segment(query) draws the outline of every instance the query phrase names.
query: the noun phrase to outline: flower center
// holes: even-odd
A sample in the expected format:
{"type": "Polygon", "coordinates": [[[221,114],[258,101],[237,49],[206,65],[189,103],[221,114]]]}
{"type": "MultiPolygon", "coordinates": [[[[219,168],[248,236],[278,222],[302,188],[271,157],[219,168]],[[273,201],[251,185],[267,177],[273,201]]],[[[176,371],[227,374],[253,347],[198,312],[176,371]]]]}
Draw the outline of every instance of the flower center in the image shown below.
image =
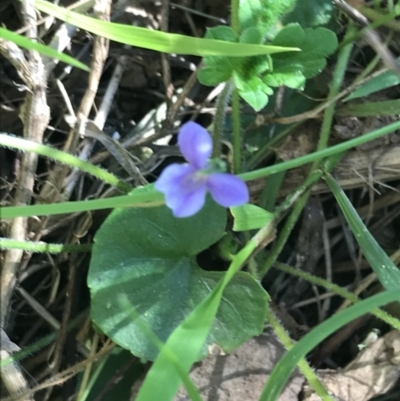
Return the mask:
{"type": "Polygon", "coordinates": [[[226,172],[226,165],[221,159],[217,158],[209,160],[209,161],[205,169],[199,171],[205,175],[209,175],[215,173],[221,173],[226,172]]]}

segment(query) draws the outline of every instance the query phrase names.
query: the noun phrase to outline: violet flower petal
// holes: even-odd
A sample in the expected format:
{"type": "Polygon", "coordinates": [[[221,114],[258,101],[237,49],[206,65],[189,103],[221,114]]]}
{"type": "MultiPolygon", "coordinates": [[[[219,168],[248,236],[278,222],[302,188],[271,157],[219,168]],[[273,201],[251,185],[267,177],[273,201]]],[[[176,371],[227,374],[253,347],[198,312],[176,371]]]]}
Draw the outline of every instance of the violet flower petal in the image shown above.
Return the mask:
{"type": "Polygon", "coordinates": [[[245,183],[239,178],[234,175],[230,174],[218,173],[214,173],[209,176],[207,180],[207,187],[211,194],[214,200],[221,205],[225,207],[239,206],[249,201],[249,194],[248,189],[245,183]]]}
{"type": "Polygon", "coordinates": [[[195,214],[203,207],[207,190],[206,183],[207,177],[197,174],[197,169],[190,165],[186,164],[172,164],[165,168],[154,185],[156,189],[164,194],[167,206],[171,209],[176,217],[187,217],[195,214]]]}
{"type": "Polygon", "coordinates": [[[170,165],[164,169],[154,185],[157,190],[165,194],[169,192],[175,192],[178,185],[179,186],[181,181],[188,175],[193,173],[197,170],[191,166],[187,164],[175,164],[170,165]]]}
{"type": "Polygon", "coordinates": [[[211,156],[213,146],[211,137],[207,130],[198,124],[193,122],[186,122],[181,128],[178,135],[178,144],[181,152],[188,162],[194,167],[198,169],[203,169],[207,166],[208,160],[211,156]]]}
{"type": "Polygon", "coordinates": [[[167,206],[171,209],[175,217],[187,217],[191,216],[195,214],[202,209],[205,203],[206,196],[207,190],[205,183],[204,183],[196,188],[189,191],[179,191],[179,189],[173,193],[172,192],[166,195],[166,202],[167,206]]]}

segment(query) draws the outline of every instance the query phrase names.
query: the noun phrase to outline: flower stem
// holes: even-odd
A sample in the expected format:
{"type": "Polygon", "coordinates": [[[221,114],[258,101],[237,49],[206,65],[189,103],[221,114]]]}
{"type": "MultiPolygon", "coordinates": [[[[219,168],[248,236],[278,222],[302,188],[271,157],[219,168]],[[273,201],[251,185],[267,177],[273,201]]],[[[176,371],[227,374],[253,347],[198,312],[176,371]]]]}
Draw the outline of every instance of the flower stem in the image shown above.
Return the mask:
{"type": "Polygon", "coordinates": [[[231,104],[232,106],[232,119],[233,137],[232,141],[233,145],[233,173],[238,175],[241,171],[241,133],[240,110],[240,101],[239,94],[237,88],[234,88],[232,95],[232,100],[231,104]]]}
{"type": "Polygon", "coordinates": [[[280,233],[278,237],[259,272],[261,278],[269,271],[269,270],[275,262],[287,241],[290,234],[308,199],[311,189],[309,189],[304,193],[302,194],[295,204],[280,233]]]}
{"type": "MultiPolygon", "coordinates": [[[[330,395],[313,370],[303,357],[298,363],[299,368],[313,389],[320,398],[324,401],[333,401],[333,399],[330,395]]],[[[286,349],[290,350],[294,346],[293,342],[289,336],[286,332],[285,329],[279,322],[269,307],[267,309],[267,319],[273,330],[286,349]]]]}
{"type": "MultiPolygon", "coordinates": [[[[353,46],[353,42],[342,48],[339,54],[335,70],[333,75],[328,97],[333,98],[339,93],[347,66],[350,55],[353,46]]],[[[331,129],[334,113],[336,106],[336,102],[334,102],[328,106],[324,113],[324,115],[320,133],[320,137],[317,148],[317,152],[327,148],[329,136],[331,129]]],[[[350,21],[345,38],[352,35],[355,30],[354,25],[350,21]]],[[[312,165],[312,171],[318,167],[318,161],[312,165]]]]}
{"type": "Polygon", "coordinates": [[[233,31],[237,34],[238,34],[240,29],[239,14],[239,6],[240,0],[231,0],[231,27],[233,31]]]}
{"type": "Polygon", "coordinates": [[[221,149],[221,133],[223,129],[223,124],[225,116],[225,109],[229,101],[234,85],[232,81],[227,81],[223,89],[218,97],[216,104],[216,110],[214,119],[213,124],[214,127],[213,132],[213,158],[219,157],[221,149]]]}
{"type": "MultiPolygon", "coordinates": [[[[294,207],[286,221],[284,226],[278,238],[260,271],[260,275],[265,275],[274,263],[278,257],[305,205],[311,192],[311,189],[309,189],[303,193],[295,204],[294,207]]],[[[341,49],[330,87],[329,94],[329,98],[336,96],[340,89],[352,47],[352,43],[351,43],[341,49]]],[[[325,111],[318,144],[317,151],[328,151],[328,141],[334,114],[336,103],[332,103],[325,111]]],[[[318,170],[321,159],[314,161],[309,174],[310,179],[318,170]]],[[[354,30],[354,26],[350,24],[346,36],[351,35],[354,30]]]]}
{"type": "MultiPolygon", "coordinates": [[[[232,119],[233,137],[232,141],[233,147],[233,173],[238,175],[241,171],[241,135],[240,112],[240,100],[238,91],[235,86],[232,93],[232,103],[231,101],[232,109],[232,119]]],[[[239,6],[240,0],[231,0],[231,27],[234,32],[238,35],[240,30],[239,11],[239,6]]]]}

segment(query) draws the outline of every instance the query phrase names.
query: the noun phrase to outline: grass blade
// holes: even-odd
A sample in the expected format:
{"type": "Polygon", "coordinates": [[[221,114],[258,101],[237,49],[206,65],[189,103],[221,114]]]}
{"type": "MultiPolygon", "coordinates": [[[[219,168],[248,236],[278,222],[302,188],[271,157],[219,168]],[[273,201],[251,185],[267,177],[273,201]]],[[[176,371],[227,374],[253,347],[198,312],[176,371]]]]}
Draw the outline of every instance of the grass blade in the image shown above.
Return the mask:
{"type": "MultiPolygon", "coordinates": [[[[166,343],[166,347],[175,354],[184,370],[188,372],[193,364],[197,359],[202,346],[207,336],[214,318],[218,309],[224,289],[234,275],[241,267],[257,246],[257,242],[253,240],[235,256],[227,272],[215,288],[197,307],[171,335],[166,343]]],[[[178,391],[181,381],[175,370],[171,367],[169,359],[164,350],[158,356],[148,374],[135,401],[146,401],[150,400],[165,401],[170,401],[178,391]]]]}
{"type": "Polygon", "coordinates": [[[336,199],[350,227],[366,258],[382,284],[387,290],[397,289],[400,294],[400,270],[387,255],[379,245],[364,224],[344,192],[330,174],[326,174],[325,179],[336,199]]]}
{"type": "Polygon", "coordinates": [[[102,21],[76,13],[42,0],[36,0],[35,7],[39,10],[59,19],[95,34],[111,40],[129,45],[167,53],[186,54],[201,56],[213,56],[217,55],[221,56],[240,57],[277,53],[291,51],[297,51],[300,49],[265,45],[236,43],[210,39],[201,39],[177,34],[173,34],[127,25],[102,21]]]}
{"type": "Polygon", "coordinates": [[[86,71],[90,71],[89,67],[74,58],[63,53],[55,50],[45,45],[35,42],[31,40],[4,28],[0,27],[0,38],[10,41],[23,48],[31,50],[35,50],[42,54],[52,58],[57,59],[63,62],[86,71]]]}
{"type": "Polygon", "coordinates": [[[289,351],[280,360],[273,370],[264,388],[259,401],[276,401],[285,384],[299,361],[303,358],[318,344],[338,329],[353,320],[367,313],[376,308],[391,302],[400,300],[400,294],[398,289],[396,290],[386,291],[362,301],[352,306],[346,310],[338,313],[319,325],[306,335],[289,351]]]}

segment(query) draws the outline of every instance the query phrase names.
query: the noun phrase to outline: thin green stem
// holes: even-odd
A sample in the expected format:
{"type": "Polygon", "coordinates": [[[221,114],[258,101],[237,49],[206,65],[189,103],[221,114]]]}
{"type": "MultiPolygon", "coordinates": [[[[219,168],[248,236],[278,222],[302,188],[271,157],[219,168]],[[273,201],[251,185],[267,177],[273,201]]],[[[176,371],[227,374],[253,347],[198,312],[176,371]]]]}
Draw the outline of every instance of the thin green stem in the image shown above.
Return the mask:
{"type": "Polygon", "coordinates": [[[296,123],[288,126],[281,131],[270,140],[265,143],[248,161],[245,166],[245,170],[249,170],[255,167],[268,156],[274,154],[272,148],[277,145],[282,141],[295,129],[303,123],[296,123]]]}
{"type": "Polygon", "coordinates": [[[232,117],[233,139],[232,141],[233,145],[233,172],[238,175],[241,171],[241,133],[240,110],[240,101],[239,94],[237,88],[234,88],[232,95],[232,99],[231,103],[232,109],[232,117]]]}
{"type": "Polygon", "coordinates": [[[82,212],[86,211],[107,209],[135,207],[156,207],[164,204],[163,195],[154,190],[152,191],[144,192],[130,195],[86,201],[65,202],[48,205],[16,206],[10,207],[3,207],[1,210],[1,217],[4,219],[19,217],[40,216],[44,216],[61,214],[82,212]]]}
{"type": "Polygon", "coordinates": [[[219,95],[216,102],[216,109],[214,118],[213,123],[213,157],[219,157],[221,149],[221,135],[223,128],[223,124],[225,116],[225,110],[230,98],[234,85],[232,81],[228,81],[219,95]]]}
{"type": "MultiPolygon", "coordinates": [[[[60,204],[8,207],[2,207],[2,218],[7,218],[50,215],[96,210],[119,207],[150,207],[159,205],[163,198],[161,194],[150,187],[146,186],[147,191],[132,195],[95,200],[85,201],[58,203],[60,204]]],[[[304,165],[313,161],[342,153],[352,148],[388,134],[400,129],[400,121],[393,123],[353,139],[325,149],[292,160],[242,174],[238,176],[245,181],[249,181],[304,165]]],[[[4,145],[3,140],[7,135],[0,134],[0,145],[19,149],[19,147],[14,144],[8,142],[4,145]]]]}
{"type": "MultiPolygon", "coordinates": [[[[324,401],[334,401],[326,389],[317,376],[313,369],[312,369],[303,357],[298,363],[299,368],[311,386],[318,396],[324,401]]],[[[294,343],[286,332],[284,327],[280,324],[278,320],[272,312],[268,306],[267,311],[267,320],[270,325],[275,333],[286,349],[290,350],[293,347],[294,343]]]]}
{"type": "MultiPolygon", "coordinates": [[[[276,225],[287,210],[294,205],[294,207],[286,221],[285,224],[264,263],[264,264],[260,270],[260,275],[261,277],[265,275],[275,262],[287,241],[288,238],[304,206],[308,199],[311,189],[312,184],[321,178],[323,174],[323,170],[314,170],[306,179],[293,193],[286,197],[285,201],[277,208],[274,214],[274,220],[276,225]]],[[[341,157],[341,154],[333,156],[325,162],[324,169],[328,171],[332,170],[339,161],[341,157]]]]}
{"type": "MultiPolygon", "coordinates": [[[[294,207],[286,221],[284,226],[279,235],[277,240],[271,250],[260,270],[260,275],[263,276],[267,273],[278,257],[288,239],[290,234],[306,203],[311,192],[309,188],[306,192],[302,192],[294,207]]],[[[339,91],[344,75],[351,49],[351,45],[343,48],[340,53],[337,65],[330,88],[329,97],[334,97],[339,91]]],[[[326,152],[332,149],[327,147],[329,135],[335,108],[335,102],[325,110],[317,152],[326,152]]],[[[319,177],[321,172],[317,170],[320,164],[321,159],[315,159],[310,172],[306,181],[310,181],[310,185],[319,177]]],[[[288,202],[287,201],[276,211],[275,216],[279,216],[283,210],[287,209],[288,202]]],[[[329,168],[333,168],[334,162],[329,168]]],[[[291,200],[291,197],[286,198],[291,200]]],[[[297,159],[298,160],[305,156],[297,159]]]]}
{"type": "MultiPolygon", "coordinates": [[[[232,109],[232,131],[233,137],[232,141],[233,147],[233,170],[234,174],[239,174],[241,171],[241,133],[240,110],[240,99],[238,90],[235,86],[232,92],[232,99],[231,103],[232,109]]],[[[238,36],[240,31],[239,10],[240,4],[240,0],[231,0],[231,28],[238,36]]]]}
{"type": "MultiPolygon", "coordinates": [[[[353,43],[350,43],[340,50],[335,70],[332,79],[332,81],[330,86],[328,98],[334,98],[339,93],[344,77],[346,70],[353,45],[353,43]]],[[[326,149],[328,145],[329,136],[331,129],[334,114],[336,106],[336,101],[327,107],[325,111],[320,133],[320,137],[316,151],[320,151],[326,149]]],[[[354,25],[350,21],[345,39],[355,31],[354,25]]],[[[318,167],[318,162],[313,162],[312,171],[318,167]]]]}
{"type": "Polygon", "coordinates": [[[21,249],[28,252],[41,253],[49,253],[56,254],[64,252],[90,252],[92,248],[92,244],[81,244],[77,245],[65,244],[51,244],[43,242],[19,241],[11,239],[5,238],[0,238],[0,249],[21,249]]]}
{"type": "Polygon", "coordinates": [[[237,34],[238,34],[240,29],[239,14],[239,6],[240,0],[231,0],[231,27],[233,31],[237,34]]]}
{"type": "Polygon", "coordinates": [[[241,174],[240,176],[244,181],[248,181],[260,178],[283,171],[298,167],[339,153],[342,153],[352,148],[368,142],[372,140],[386,135],[400,129],[400,121],[390,124],[366,134],[360,136],[325,149],[308,154],[304,156],[271,166],[264,168],[241,174]]]}
{"type": "MultiPolygon", "coordinates": [[[[361,301],[357,296],[339,286],[324,279],[310,274],[302,270],[294,268],[286,264],[276,261],[273,266],[274,267],[284,272],[301,278],[319,286],[323,287],[329,291],[333,292],[339,295],[353,303],[361,301]]],[[[371,313],[394,328],[400,331],[400,320],[392,316],[386,312],[380,309],[373,309],[371,313]]]]}
{"type": "Polygon", "coordinates": [[[47,157],[62,163],[79,169],[94,176],[99,179],[121,190],[122,192],[127,193],[131,191],[132,187],[128,184],[120,180],[114,175],[101,168],[65,152],[52,148],[48,146],[30,141],[10,135],[2,133],[0,133],[0,145],[6,147],[33,152],[39,155],[47,157]]]}
{"type": "Polygon", "coordinates": [[[309,189],[301,195],[295,204],[291,212],[285,222],[284,226],[280,232],[278,237],[272,248],[259,272],[261,278],[269,271],[269,270],[275,262],[287,241],[290,234],[308,199],[311,189],[309,189]]]}

